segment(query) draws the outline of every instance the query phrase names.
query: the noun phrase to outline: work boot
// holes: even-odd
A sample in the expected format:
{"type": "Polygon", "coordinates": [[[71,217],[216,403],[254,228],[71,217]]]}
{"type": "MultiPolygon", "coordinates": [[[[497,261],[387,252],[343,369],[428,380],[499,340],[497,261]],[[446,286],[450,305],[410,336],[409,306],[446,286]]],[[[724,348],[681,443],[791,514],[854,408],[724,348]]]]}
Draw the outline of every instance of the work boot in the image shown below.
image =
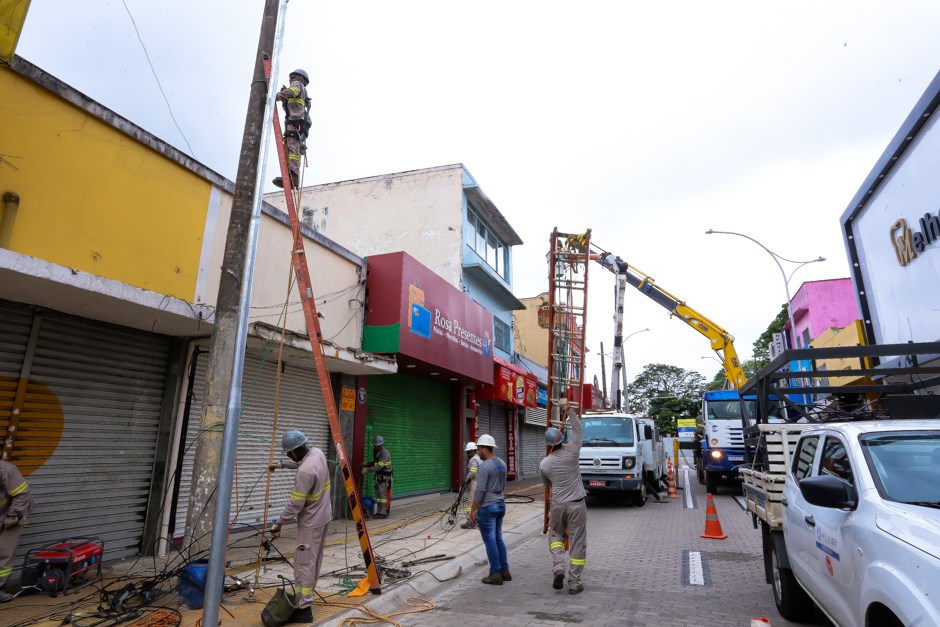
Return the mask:
{"type": "Polygon", "coordinates": [[[568,591],[570,595],[576,595],[583,591],[585,587],[581,584],[577,584],[577,585],[570,587],[568,591]]]}
{"type": "Polygon", "coordinates": [[[14,597],[13,595],[0,590],[0,603],[5,603],[11,601],[14,597]]]}
{"type": "Polygon", "coordinates": [[[556,573],[555,572],[552,587],[556,590],[561,590],[564,585],[564,572],[556,573]]]}
{"type": "Polygon", "coordinates": [[[501,574],[497,572],[498,573],[492,573],[485,577],[481,580],[483,584],[502,585],[503,583],[503,579],[501,574]]]}
{"type": "Polygon", "coordinates": [[[507,571],[501,571],[500,575],[501,575],[503,582],[508,582],[512,580],[512,575],[511,577],[510,571],[506,570],[507,571]]]}
{"type": "Polygon", "coordinates": [[[469,522],[464,523],[459,526],[463,529],[478,529],[477,525],[469,522]]]}
{"type": "Polygon", "coordinates": [[[282,177],[278,176],[273,179],[272,183],[277,187],[283,189],[284,186],[282,177]]]}
{"type": "Polygon", "coordinates": [[[382,513],[378,513],[374,515],[375,520],[376,519],[386,519],[388,518],[388,514],[382,513]]]}
{"type": "Polygon", "coordinates": [[[302,623],[311,624],[313,621],[312,607],[307,607],[305,608],[299,608],[294,611],[287,622],[290,623],[302,623]]]}

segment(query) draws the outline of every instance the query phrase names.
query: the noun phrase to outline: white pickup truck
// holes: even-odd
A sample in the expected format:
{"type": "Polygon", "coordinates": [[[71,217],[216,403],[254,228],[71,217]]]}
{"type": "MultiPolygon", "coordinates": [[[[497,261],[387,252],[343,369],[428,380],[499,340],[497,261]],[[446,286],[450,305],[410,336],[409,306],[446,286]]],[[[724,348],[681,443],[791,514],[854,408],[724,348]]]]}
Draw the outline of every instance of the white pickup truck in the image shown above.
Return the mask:
{"type": "MultiPolygon", "coordinates": [[[[772,585],[776,605],[783,618],[795,621],[808,618],[815,605],[838,626],[899,627],[905,625],[940,625],[940,397],[909,396],[919,402],[892,406],[884,395],[885,406],[872,415],[867,400],[852,411],[807,413],[804,423],[758,423],[745,429],[752,442],[750,467],[742,469],[747,508],[762,531],[766,579],[772,585]],[[937,418],[916,419],[929,414],[937,418]]],[[[818,392],[832,393],[835,388],[815,387],[818,392]]],[[[871,393],[870,383],[858,389],[871,393]]],[[[917,376],[908,379],[915,386],[917,376]]]]}

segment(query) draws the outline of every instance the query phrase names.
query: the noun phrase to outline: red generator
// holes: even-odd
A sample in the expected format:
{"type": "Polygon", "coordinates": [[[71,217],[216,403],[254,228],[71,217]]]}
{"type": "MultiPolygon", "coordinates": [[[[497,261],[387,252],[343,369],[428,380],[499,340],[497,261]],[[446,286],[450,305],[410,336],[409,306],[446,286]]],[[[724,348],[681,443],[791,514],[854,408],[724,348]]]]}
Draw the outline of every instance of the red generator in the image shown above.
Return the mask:
{"type": "Polygon", "coordinates": [[[29,550],[25,556],[22,574],[22,587],[42,590],[54,597],[59,593],[69,594],[95,582],[100,576],[104,545],[102,539],[84,537],[63,540],[44,547],[29,550]]]}

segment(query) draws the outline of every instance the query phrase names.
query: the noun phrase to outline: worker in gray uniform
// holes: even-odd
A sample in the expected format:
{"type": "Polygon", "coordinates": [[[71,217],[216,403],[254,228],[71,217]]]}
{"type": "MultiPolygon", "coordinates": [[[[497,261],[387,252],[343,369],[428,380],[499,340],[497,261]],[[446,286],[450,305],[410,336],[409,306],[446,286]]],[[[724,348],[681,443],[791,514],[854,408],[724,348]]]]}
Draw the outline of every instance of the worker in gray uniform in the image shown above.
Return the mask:
{"type": "Polygon", "coordinates": [[[587,535],[586,495],[579,470],[579,454],[583,439],[581,421],[575,410],[563,400],[556,404],[563,413],[566,409],[571,424],[570,441],[565,442],[565,435],[556,427],[548,428],[545,433],[546,445],[551,448],[550,453],[540,462],[539,473],[545,486],[551,490],[551,503],[549,513],[549,537],[553,566],[553,589],[560,590],[564,587],[565,567],[565,538],[569,540],[568,563],[568,579],[569,593],[575,595],[584,590],[581,578],[586,561],[587,535]]]}
{"type": "Polygon", "coordinates": [[[376,512],[373,518],[380,519],[388,518],[389,502],[389,496],[393,472],[392,463],[389,451],[384,446],[384,438],[380,435],[373,437],[373,461],[363,464],[363,470],[375,473],[375,494],[376,512]]]}
{"type": "Polygon", "coordinates": [[[290,430],[282,438],[282,448],[290,460],[270,464],[269,470],[280,468],[296,469],[294,486],[289,499],[277,522],[268,529],[272,539],[278,539],[284,523],[297,519],[297,544],[294,557],[294,579],[297,607],[289,622],[313,622],[312,608],[316,583],[319,575],[328,525],[332,518],[332,510],[329,469],[325,455],[319,448],[307,446],[308,436],[297,430],[290,430]]]}
{"type": "Polygon", "coordinates": [[[0,603],[10,601],[14,596],[1,590],[13,571],[13,561],[26,517],[33,511],[34,503],[27,482],[16,466],[8,461],[0,460],[0,518],[2,522],[0,528],[0,603]]]}
{"type": "MultiPolygon", "coordinates": [[[[306,87],[309,83],[309,77],[306,71],[298,69],[291,72],[289,76],[290,85],[279,90],[276,95],[276,100],[282,102],[285,113],[285,120],[283,138],[287,152],[289,171],[292,189],[297,189],[300,180],[299,175],[301,160],[306,151],[306,141],[311,124],[309,113],[311,101],[307,94],[306,87]]],[[[278,187],[283,188],[283,182],[281,177],[276,177],[272,182],[278,187]]]]}
{"type": "Polygon", "coordinates": [[[471,441],[466,444],[465,451],[468,461],[468,471],[465,479],[463,492],[464,496],[463,501],[467,518],[466,522],[461,525],[461,528],[468,529],[473,529],[478,528],[476,524],[470,521],[470,515],[472,508],[473,496],[476,490],[478,469],[481,462],[481,458],[477,452],[477,447],[475,443],[471,441]]]}

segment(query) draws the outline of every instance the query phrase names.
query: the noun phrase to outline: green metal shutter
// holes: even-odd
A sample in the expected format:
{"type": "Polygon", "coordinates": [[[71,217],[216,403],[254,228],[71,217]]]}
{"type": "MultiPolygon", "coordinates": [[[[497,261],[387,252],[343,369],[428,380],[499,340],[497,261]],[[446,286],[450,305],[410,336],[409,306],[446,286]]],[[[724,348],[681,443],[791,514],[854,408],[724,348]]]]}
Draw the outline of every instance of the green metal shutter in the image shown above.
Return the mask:
{"type": "MultiPolygon", "coordinates": [[[[394,472],[393,497],[449,490],[451,482],[452,437],[452,388],[448,383],[406,374],[370,376],[368,387],[368,404],[366,442],[366,461],[371,460],[371,440],[376,435],[381,435],[392,458],[394,472]]],[[[371,475],[364,485],[364,494],[372,495],[371,475]]]]}

